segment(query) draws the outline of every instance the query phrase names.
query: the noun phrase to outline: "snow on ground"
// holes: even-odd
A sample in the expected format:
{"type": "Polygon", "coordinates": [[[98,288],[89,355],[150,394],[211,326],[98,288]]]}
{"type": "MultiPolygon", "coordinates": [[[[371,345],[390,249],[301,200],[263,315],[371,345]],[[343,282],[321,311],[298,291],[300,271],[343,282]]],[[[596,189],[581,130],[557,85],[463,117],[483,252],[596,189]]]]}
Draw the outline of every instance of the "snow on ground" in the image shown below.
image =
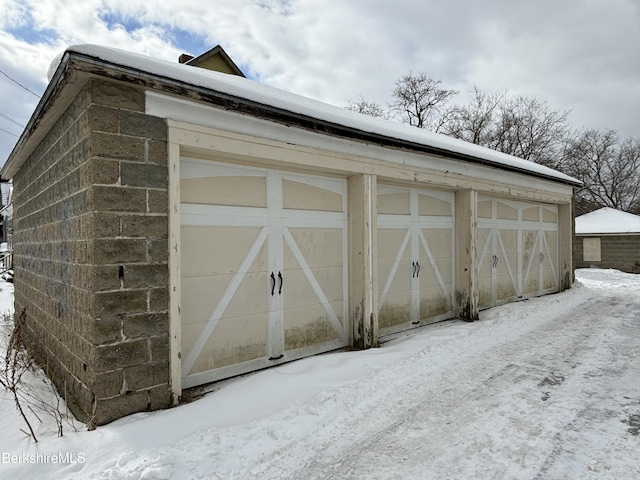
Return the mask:
{"type": "MultiPolygon", "coordinates": [[[[324,354],[218,384],[205,398],[169,410],[133,415],[92,431],[67,429],[61,439],[49,424],[38,425],[39,443],[35,444],[18,429],[24,428],[6,392],[0,393],[0,455],[0,478],[15,479],[335,479],[640,479],[640,276],[609,270],[579,269],[575,288],[563,293],[503,306],[482,312],[479,322],[451,321],[425,328],[415,334],[402,336],[373,350],[324,354]]],[[[9,308],[12,285],[0,283],[0,312],[9,308]]]]}

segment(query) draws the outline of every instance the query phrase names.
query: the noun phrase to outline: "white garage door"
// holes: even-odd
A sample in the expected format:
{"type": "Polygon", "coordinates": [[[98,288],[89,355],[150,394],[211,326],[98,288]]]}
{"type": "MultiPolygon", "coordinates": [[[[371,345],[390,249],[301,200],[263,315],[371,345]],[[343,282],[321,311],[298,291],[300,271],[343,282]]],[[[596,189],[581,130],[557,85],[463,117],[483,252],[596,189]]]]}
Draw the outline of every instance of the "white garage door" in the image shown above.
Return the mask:
{"type": "Polygon", "coordinates": [[[299,174],[269,169],[255,168],[197,159],[181,158],[181,261],[182,375],[185,388],[341,347],[348,344],[346,305],[346,180],[299,174]]]}
{"type": "Polygon", "coordinates": [[[477,273],[480,309],[516,300],[558,291],[558,213],[557,206],[514,201],[484,197],[480,197],[478,201],[477,216],[477,273]]]}
{"type": "Polygon", "coordinates": [[[379,332],[382,336],[452,317],[453,313],[454,257],[454,193],[378,185],[378,280],[379,332]]]}

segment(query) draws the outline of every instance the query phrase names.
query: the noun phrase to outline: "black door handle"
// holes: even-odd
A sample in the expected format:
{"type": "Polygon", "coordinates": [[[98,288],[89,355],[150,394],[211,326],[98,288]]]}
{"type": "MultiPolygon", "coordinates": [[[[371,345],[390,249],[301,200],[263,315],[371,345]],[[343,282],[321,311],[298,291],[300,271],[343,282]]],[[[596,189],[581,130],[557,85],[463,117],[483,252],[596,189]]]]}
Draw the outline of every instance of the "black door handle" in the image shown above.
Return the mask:
{"type": "Polygon", "coordinates": [[[283,276],[280,271],[278,274],[278,276],[280,283],[279,288],[279,292],[277,292],[281,295],[282,294],[283,282],[283,276]]]}
{"type": "Polygon", "coordinates": [[[271,295],[273,296],[274,295],[276,282],[274,273],[272,272],[270,276],[272,281],[271,295]]]}
{"type": "Polygon", "coordinates": [[[419,277],[420,270],[421,268],[419,264],[420,263],[416,261],[415,263],[417,271],[416,269],[416,277],[419,277]]]}
{"type": "Polygon", "coordinates": [[[415,278],[416,268],[415,262],[412,262],[412,278],[415,278]]]}

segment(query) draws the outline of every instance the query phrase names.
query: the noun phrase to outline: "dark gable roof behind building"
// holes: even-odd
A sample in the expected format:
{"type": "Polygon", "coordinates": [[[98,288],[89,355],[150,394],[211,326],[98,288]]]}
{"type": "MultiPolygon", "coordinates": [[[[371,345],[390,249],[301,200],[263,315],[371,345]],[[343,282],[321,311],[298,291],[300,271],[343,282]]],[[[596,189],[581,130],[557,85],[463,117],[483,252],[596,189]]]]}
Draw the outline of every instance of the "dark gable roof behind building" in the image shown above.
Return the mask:
{"type": "Polygon", "coordinates": [[[2,171],[3,178],[11,178],[29,152],[29,139],[40,123],[40,116],[46,113],[49,102],[53,101],[67,79],[70,68],[147,86],[153,89],[205,102],[247,114],[326,134],[389,147],[406,149],[520,173],[573,186],[582,185],[576,179],[541,165],[489,149],[414,127],[363,115],[236,76],[157,59],[143,55],[95,45],[80,45],[69,48],[62,57],[60,63],[37,108],[2,171]]]}

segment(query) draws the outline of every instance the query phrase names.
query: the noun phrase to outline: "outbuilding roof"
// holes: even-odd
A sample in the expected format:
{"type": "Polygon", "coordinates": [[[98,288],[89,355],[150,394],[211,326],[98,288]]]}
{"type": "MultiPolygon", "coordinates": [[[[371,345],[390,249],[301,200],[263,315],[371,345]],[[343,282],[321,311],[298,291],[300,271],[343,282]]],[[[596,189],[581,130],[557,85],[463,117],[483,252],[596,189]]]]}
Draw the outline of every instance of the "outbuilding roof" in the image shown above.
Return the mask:
{"type": "Polygon", "coordinates": [[[613,234],[640,233],[640,216],[607,207],[579,216],[575,218],[575,233],[580,235],[591,234],[613,234]]]}
{"type": "Polygon", "coordinates": [[[324,133],[396,148],[402,148],[521,173],[574,186],[582,185],[579,180],[539,164],[446,136],[414,127],[364,115],[265,85],[248,79],[171,62],[117,49],[93,45],[77,45],[67,49],[50,71],[56,69],[42,99],[2,171],[3,178],[10,178],[22,162],[20,151],[37,125],[39,115],[46,110],[45,104],[60,89],[55,83],[60,82],[69,63],[73,61],[93,65],[96,73],[110,67],[118,72],[118,78],[156,87],[161,83],[170,87],[171,93],[194,91],[211,103],[245,113],[324,133]]]}

